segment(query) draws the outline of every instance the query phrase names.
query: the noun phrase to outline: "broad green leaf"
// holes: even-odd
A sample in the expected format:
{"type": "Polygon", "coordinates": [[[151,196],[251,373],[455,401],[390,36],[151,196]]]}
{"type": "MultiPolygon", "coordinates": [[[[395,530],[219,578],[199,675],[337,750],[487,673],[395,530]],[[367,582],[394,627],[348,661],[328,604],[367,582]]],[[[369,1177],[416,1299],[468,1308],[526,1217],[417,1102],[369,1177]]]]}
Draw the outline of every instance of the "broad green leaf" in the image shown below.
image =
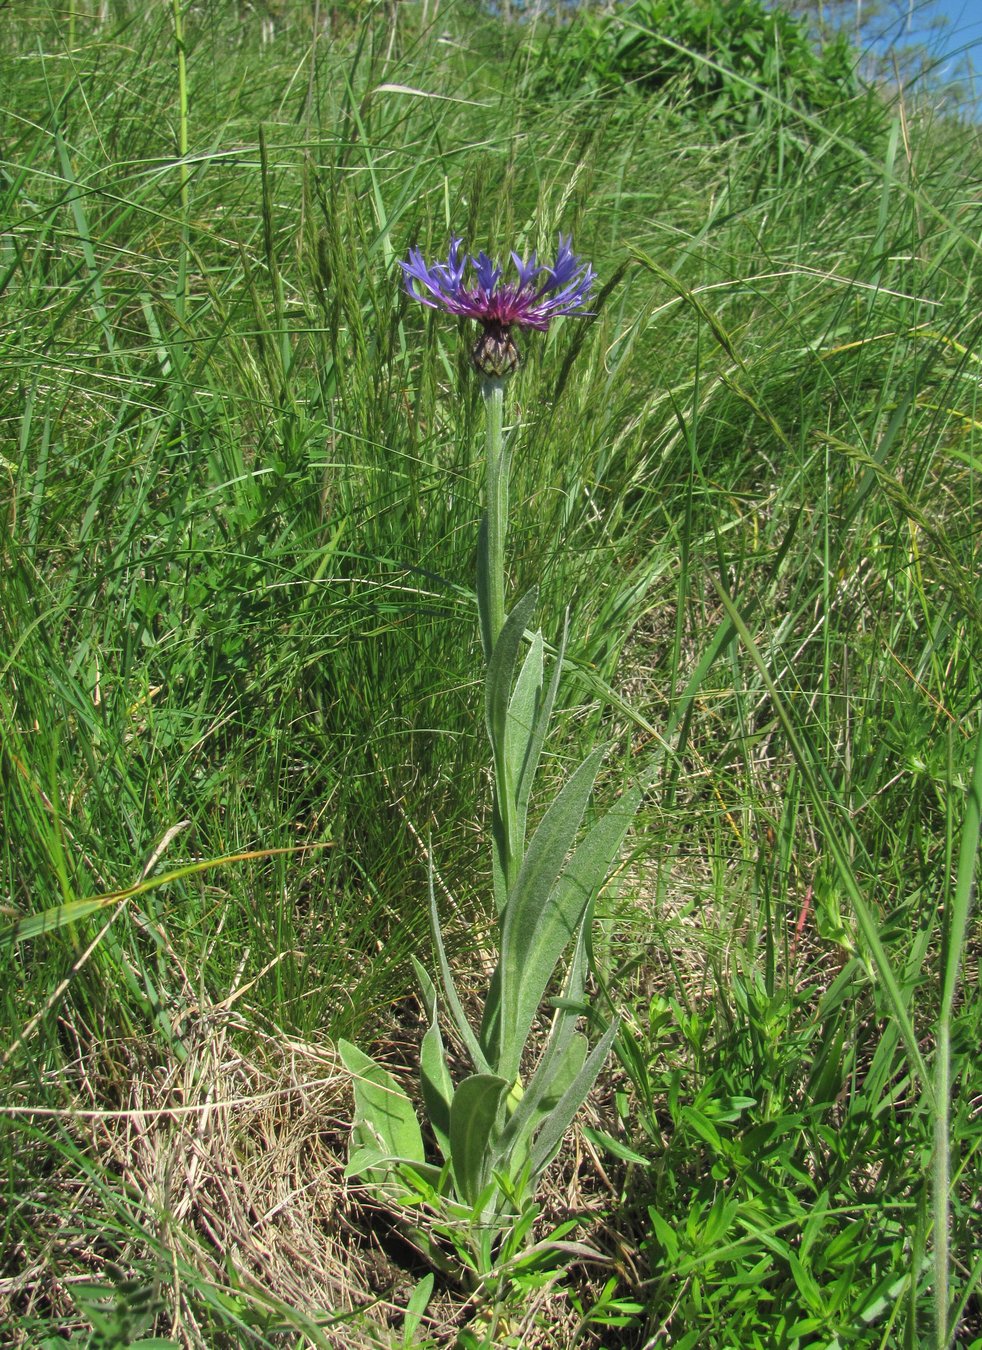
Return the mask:
{"type": "Polygon", "coordinates": [[[552,1159],[577,1111],[586,1099],[596,1080],[609,1053],[619,1026],[619,1019],[615,1019],[586,1059],[582,1067],[547,1117],[534,1143],[530,1157],[533,1178],[537,1177],[552,1159]]]}
{"type": "Polygon", "coordinates": [[[450,1108],[450,1141],[454,1173],[458,1194],[468,1203],[473,1204],[487,1185],[497,1158],[495,1147],[502,1098],[511,1085],[506,1079],[490,1074],[476,1074],[464,1080],[457,1088],[450,1108]]]}
{"type": "MultiPolygon", "coordinates": [[[[617,803],[595,824],[576,849],[560,878],[549,890],[539,889],[547,874],[545,866],[528,888],[523,890],[524,866],[513,899],[509,903],[504,926],[510,930],[502,939],[502,961],[509,960],[502,973],[502,1052],[501,1073],[512,1074],[512,1056],[520,1058],[526,1037],[557,964],[579,926],[586,907],[603,884],[640,802],[640,790],[625,792],[617,803]]],[[[585,764],[588,794],[599,764],[596,752],[585,764]]],[[[530,846],[528,860],[532,858],[537,838],[548,819],[548,812],[530,846]]]]}
{"type": "Polygon", "coordinates": [[[438,1009],[436,989],[429,975],[419,961],[413,956],[413,964],[421,987],[429,1025],[422,1041],[420,1056],[420,1069],[422,1093],[429,1120],[444,1157],[450,1158],[449,1116],[453,1087],[447,1067],[438,1018],[438,1009]]]}
{"type": "Polygon", "coordinates": [[[393,1159],[402,1159],[414,1163],[424,1163],[424,1150],[419,1124],[411,1102],[388,1071],[348,1041],[340,1040],[337,1045],[342,1061],[354,1079],[355,1117],[353,1141],[370,1147],[378,1141],[381,1148],[393,1159]]]}

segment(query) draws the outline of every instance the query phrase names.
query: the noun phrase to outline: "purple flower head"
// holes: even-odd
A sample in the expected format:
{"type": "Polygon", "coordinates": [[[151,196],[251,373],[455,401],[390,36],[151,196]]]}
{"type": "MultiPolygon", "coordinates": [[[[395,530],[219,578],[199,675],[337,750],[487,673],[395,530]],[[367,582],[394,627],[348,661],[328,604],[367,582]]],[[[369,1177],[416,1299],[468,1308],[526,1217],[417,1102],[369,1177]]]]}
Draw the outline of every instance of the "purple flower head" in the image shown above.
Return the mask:
{"type": "Polygon", "coordinates": [[[479,372],[494,378],[503,378],[516,370],[520,356],[510,332],[512,325],[545,331],[555,316],[584,312],[582,308],[596,277],[591,267],[572,254],[571,238],[560,235],[556,259],[551,266],[539,264],[535,253],[526,261],[512,251],[511,257],[516,279],[504,280],[503,268],[482,251],[475,257],[460,257],[460,239],[452,236],[447,263],[427,265],[419,249],[411,249],[408,260],[401,263],[408,293],[423,304],[452,314],[475,318],[484,329],[472,352],[472,360],[479,372]],[[466,286],[463,278],[469,261],[474,281],[466,286]]]}

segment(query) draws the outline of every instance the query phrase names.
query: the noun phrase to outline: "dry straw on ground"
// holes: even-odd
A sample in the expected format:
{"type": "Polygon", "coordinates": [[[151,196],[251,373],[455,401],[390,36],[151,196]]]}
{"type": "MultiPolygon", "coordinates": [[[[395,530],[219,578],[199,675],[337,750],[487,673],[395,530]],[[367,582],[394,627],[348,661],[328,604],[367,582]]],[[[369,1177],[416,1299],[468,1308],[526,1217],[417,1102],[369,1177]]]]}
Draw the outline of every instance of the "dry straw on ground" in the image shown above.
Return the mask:
{"type": "MultiPolygon", "coordinates": [[[[46,1237],[46,1262],[26,1268],[9,1252],[0,1284],[0,1323],[46,1325],[69,1340],[88,1331],[82,1292],[95,1284],[116,1289],[122,1302],[155,1309],[152,1328],[141,1326],[138,1334],[168,1335],[187,1350],[213,1350],[216,1304],[245,1310],[243,1320],[265,1328],[266,1343],[295,1345],[307,1319],[307,1342],[348,1350],[401,1345],[406,1300],[426,1268],[385,1217],[372,1210],[343,1178],[350,1116],[350,1083],[332,1051],[275,1032],[262,1032],[227,1004],[186,1010],[167,1049],[151,1039],[81,1047],[61,1078],[73,1101],[62,1113],[11,1106],[21,1120],[32,1116],[38,1139],[60,1139],[53,1153],[39,1147],[38,1194],[23,1198],[46,1237]]],[[[602,1346],[562,1292],[546,1287],[511,1322],[509,1344],[541,1350],[602,1346]]],[[[603,1183],[590,1155],[575,1147],[544,1198],[552,1222],[591,1207],[585,1192],[603,1183]]],[[[449,1345],[476,1310],[463,1291],[438,1286],[419,1333],[431,1346],[449,1345]]],[[[227,1344],[249,1344],[244,1327],[238,1342],[232,1321],[227,1344]]],[[[601,1258],[592,1274],[605,1277],[609,1272],[601,1258]]]]}

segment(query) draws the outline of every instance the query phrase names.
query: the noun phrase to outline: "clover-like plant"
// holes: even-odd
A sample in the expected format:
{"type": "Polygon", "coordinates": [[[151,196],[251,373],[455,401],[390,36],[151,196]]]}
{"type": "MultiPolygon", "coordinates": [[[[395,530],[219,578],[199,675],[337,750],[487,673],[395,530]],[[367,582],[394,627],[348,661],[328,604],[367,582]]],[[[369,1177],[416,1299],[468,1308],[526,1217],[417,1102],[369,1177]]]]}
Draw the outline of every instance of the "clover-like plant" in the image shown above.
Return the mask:
{"type": "MultiPolygon", "coordinates": [[[[605,749],[594,749],[568,778],[526,841],[529,799],[557,694],[566,641],[565,623],[547,678],[542,631],[530,632],[538,589],[529,590],[506,613],[504,571],[510,448],[503,435],[503,386],[521,360],[511,328],[547,329],[553,316],[582,313],[595,274],[573,254],[570,240],[562,237],[552,266],[511,254],[517,279],[505,280],[502,268],[483,253],[467,259],[454,237],[446,264],[427,265],[418,249],[402,265],[409,294],[426,305],[478,320],[483,327],[470,356],[481,379],[487,417],[485,509],[479,530],[477,596],[486,669],[484,713],[493,762],[493,882],[498,921],[498,958],[477,1029],[468,1020],[449,968],[430,873],[430,905],[442,996],[421,961],[414,959],[428,1022],[420,1054],[421,1097],[440,1158],[427,1158],[420,1124],[411,1101],[386,1069],[347,1041],[339,1046],[345,1064],[354,1077],[355,1111],[348,1175],[361,1177],[406,1223],[415,1209],[429,1211],[432,1231],[448,1239],[478,1282],[526,1258],[536,1186],[602,1069],[618,1028],[614,1019],[592,1047],[578,1025],[588,1011],[584,983],[593,900],[609,873],[640,800],[638,790],[628,791],[580,836],[583,819],[605,749]],[[440,1025],[445,1010],[470,1060],[472,1072],[453,1082],[440,1025]],[[531,1051],[542,1006],[552,1007],[551,1026],[536,1059],[531,1051]],[[564,957],[569,956],[560,997],[548,997],[564,957]]],[[[440,1250],[420,1231],[415,1233],[438,1264],[440,1250]]]]}

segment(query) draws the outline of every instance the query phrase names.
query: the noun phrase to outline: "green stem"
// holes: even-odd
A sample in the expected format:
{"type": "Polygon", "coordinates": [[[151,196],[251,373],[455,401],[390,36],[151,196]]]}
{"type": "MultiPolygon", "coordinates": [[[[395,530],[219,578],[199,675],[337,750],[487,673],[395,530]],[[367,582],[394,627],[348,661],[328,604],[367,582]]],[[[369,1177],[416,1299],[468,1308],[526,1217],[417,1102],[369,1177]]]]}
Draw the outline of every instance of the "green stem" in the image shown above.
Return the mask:
{"type": "Polygon", "coordinates": [[[487,379],[483,382],[482,389],[486,413],[486,509],[480,547],[478,596],[485,658],[488,662],[505,620],[505,603],[504,556],[508,506],[508,457],[503,442],[503,402],[504,380],[487,379]]]}
{"type": "MultiPolygon", "coordinates": [[[[481,383],[486,413],[486,451],[485,508],[479,536],[477,591],[481,635],[486,665],[490,664],[492,655],[505,622],[505,578],[504,557],[507,528],[509,459],[503,436],[503,379],[486,379],[481,383]]],[[[494,774],[492,825],[494,890],[499,913],[503,910],[517,868],[512,857],[515,830],[510,801],[507,793],[506,744],[496,743],[492,734],[494,774]]]]}

